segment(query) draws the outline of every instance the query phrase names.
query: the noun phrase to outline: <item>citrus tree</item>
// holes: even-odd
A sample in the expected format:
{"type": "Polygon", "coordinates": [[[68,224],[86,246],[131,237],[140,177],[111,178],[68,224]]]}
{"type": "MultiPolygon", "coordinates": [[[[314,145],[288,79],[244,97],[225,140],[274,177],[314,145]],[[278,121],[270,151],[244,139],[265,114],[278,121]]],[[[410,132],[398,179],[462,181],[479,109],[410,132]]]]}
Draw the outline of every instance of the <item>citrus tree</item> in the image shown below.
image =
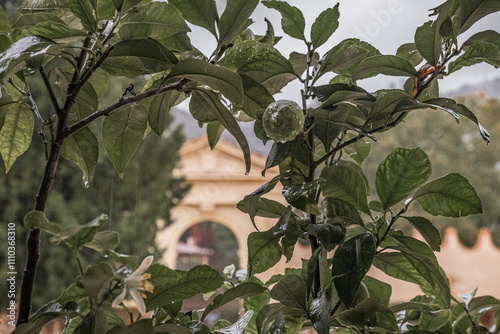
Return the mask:
{"type": "Polygon", "coordinates": [[[292,332],[313,328],[318,332],[435,333],[485,332],[478,319],[485,311],[500,308],[500,302],[492,297],[475,297],[473,293],[452,297],[449,281],[433,254],[440,249],[440,235],[429,218],[408,214],[415,205],[434,216],[459,217],[482,212],[481,201],[466,178],[454,172],[430,181],[431,161],[420,148],[398,148],[386,157],[377,168],[374,193],[361,166],[378,134],[399,126],[408,114],[432,111],[450,114],[450,122],[465,119],[476,123],[481,137],[488,143],[489,135],[471,110],[451,99],[438,96],[438,81],[463,68],[483,61],[497,67],[500,62],[500,34],[492,30],[479,32],[460,44],[457,37],[483,17],[500,9],[498,0],[447,1],[433,10],[433,19],[417,28],[414,41],[401,46],[395,55],[382,55],[374,46],[352,37],[339,43],[320,56],[317,48],[327,44],[339,25],[339,4],[324,10],[311,25],[310,34],[305,35],[305,20],[300,10],[283,1],[267,0],[261,4],[280,13],[283,32],[303,44],[303,51],[284,56],[276,47],[279,38],[268,20],[266,35],[256,36],[249,29],[258,0],[229,0],[220,15],[213,0],[153,2],[146,0],[28,0],[23,3],[21,17],[11,25],[2,10],[0,17],[0,78],[4,94],[0,107],[0,149],[7,172],[29,145],[35,126],[45,144],[46,164],[33,211],[27,213],[23,223],[28,230],[27,257],[20,293],[17,333],[36,333],[51,319],[66,318],[65,333],[257,332],[292,332]],[[139,264],[136,258],[113,251],[120,240],[117,232],[101,230],[106,222],[105,214],[86,224],[65,228],[47,218],[44,209],[61,155],[80,166],[85,185],[92,181],[101,143],[118,173],[122,176],[129,160],[145,136],[161,135],[170,108],[188,98],[192,117],[207,125],[208,141],[213,148],[224,129],[234,136],[242,150],[247,171],[250,167],[250,148],[237,120],[254,120],[256,135],[264,141],[274,140],[265,168],[279,167],[280,174],[241,200],[237,208],[248,213],[253,223],[257,215],[278,220],[270,230],[252,232],[248,237],[248,268],[244,271],[225,270],[224,277],[209,266],[197,266],[186,272],[155,264],[150,256],[139,264]],[[43,230],[55,244],[64,243],[80,263],[80,250],[90,248],[103,255],[103,262],[80,268],[81,273],[61,295],[30,316],[31,295],[40,251],[38,241],[43,230]],[[366,275],[372,265],[394,277],[419,285],[424,294],[402,304],[390,305],[391,286],[366,275]],[[283,257],[290,259],[299,238],[310,242],[311,256],[303,261],[303,268],[291,268],[263,283],[254,276],[273,267],[283,257]],[[150,79],[141,92],[132,84],[122,87],[123,94],[109,105],[99,105],[99,98],[116,77],[134,78],[145,75],[150,79]],[[222,319],[210,328],[202,322],[213,310],[235,299],[243,299],[244,313],[235,324],[222,319]],[[407,77],[404,87],[370,92],[357,85],[360,80],[378,75],[407,77]],[[188,22],[206,30],[216,38],[211,55],[204,55],[190,43],[188,22]],[[142,316],[151,310],[149,318],[133,319],[127,326],[113,311],[130,294],[142,316]],[[223,289],[204,310],[182,313],[182,302],[196,295],[223,289]],[[40,75],[53,107],[42,111],[30,91],[30,79],[40,75]],[[275,100],[274,95],[294,79],[304,84],[294,101],[275,100]],[[416,228],[426,241],[420,241],[395,229],[394,224],[401,221],[416,228]],[[264,196],[280,182],[287,207],[264,196]]]}

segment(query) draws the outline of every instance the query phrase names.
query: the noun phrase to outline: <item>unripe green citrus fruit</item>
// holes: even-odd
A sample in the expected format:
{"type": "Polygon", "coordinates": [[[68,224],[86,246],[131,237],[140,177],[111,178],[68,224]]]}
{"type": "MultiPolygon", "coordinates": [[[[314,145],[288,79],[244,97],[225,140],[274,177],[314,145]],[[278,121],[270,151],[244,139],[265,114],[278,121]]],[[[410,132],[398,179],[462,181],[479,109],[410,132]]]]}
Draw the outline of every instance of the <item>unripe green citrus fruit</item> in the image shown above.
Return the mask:
{"type": "Polygon", "coordinates": [[[262,117],[263,127],[267,136],[277,142],[282,142],[291,141],[297,137],[303,130],[305,118],[302,110],[298,104],[289,100],[279,100],[270,104],[266,109],[262,117]]]}

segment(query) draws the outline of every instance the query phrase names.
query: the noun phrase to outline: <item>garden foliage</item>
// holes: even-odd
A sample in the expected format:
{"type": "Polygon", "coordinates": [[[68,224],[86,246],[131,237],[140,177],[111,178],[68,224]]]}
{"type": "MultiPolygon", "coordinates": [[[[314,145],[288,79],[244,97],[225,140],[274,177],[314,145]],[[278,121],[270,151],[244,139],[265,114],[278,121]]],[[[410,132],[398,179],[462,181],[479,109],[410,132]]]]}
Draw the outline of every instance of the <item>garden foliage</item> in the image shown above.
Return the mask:
{"type": "Polygon", "coordinates": [[[330,331],[372,333],[437,333],[487,332],[478,319],[486,311],[500,308],[500,302],[492,297],[475,297],[473,293],[455,298],[450,291],[450,283],[433,254],[440,249],[440,234],[428,217],[407,214],[410,208],[418,206],[432,216],[459,217],[482,212],[481,201],[466,178],[454,172],[431,180],[431,160],[420,148],[397,148],[377,167],[375,189],[371,189],[361,166],[378,134],[398,126],[409,114],[429,111],[449,113],[451,121],[472,121],[478,125],[478,135],[489,143],[489,134],[471,110],[451,99],[439,96],[438,81],[467,66],[485,62],[496,67],[500,66],[500,34],[492,29],[474,34],[461,44],[457,37],[486,15],[500,10],[499,0],[449,0],[433,10],[432,19],[416,29],[414,41],[401,46],[395,55],[384,55],[368,43],[351,37],[331,47],[325,54],[318,54],[318,48],[327,44],[339,25],[339,4],[324,10],[313,22],[307,35],[304,14],[284,1],[266,0],[261,4],[280,13],[283,32],[303,44],[302,51],[283,56],[276,46],[280,39],[268,20],[266,35],[258,36],[251,32],[251,16],[259,0],[229,0],[221,14],[212,0],[154,2],[145,0],[26,0],[21,7],[22,15],[11,26],[5,14],[0,11],[0,79],[4,95],[0,103],[0,151],[7,171],[15,166],[15,161],[30,145],[35,127],[45,143],[47,162],[33,211],[26,214],[24,224],[29,230],[26,267],[21,288],[19,325],[14,333],[36,333],[48,322],[59,317],[67,320],[65,333],[267,333],[283,332],[296,333],[310,327],[322,334],[330,331]],[[252,119],[256,135],[264,142],[270,140],[263,126],[262,115],[280,90],[295,79],[304,85],[296,96],[305,118],[302,132],[285,142],[274,142],[266,161],[266,168],[278,167],[281,174],[241,200],[237,207],[253,219],[257,216],[276,218],[276,225],[266,231],[255,231],[248,236],[248,267],[246,271],[226,270],[225,277],[209,266],[197,266],[188,271],[179,271],[145,260],[139,268],[137,258],[114,251],[120,239],[116,232],[102,230],[107,218],[104,214],[87,224],[63,228],[43,213],[60,156],[75,162],[82,171],[85,184],[92,182],[101,144],[120,176],[144,137],[163,134],[169,109],[188,98],[191,116],[207,126],[208,142],[215,147],[223,129],[233,135],[241,148],[247,171],[250,167],[250,147],[237,121],[252,119]],[[53,244],[65,244],[78,260],[81,249],[90,248],[103,255],[103,261],[86,267],[62,295],[29,316],[41,232],[50,234],[53,244]],[[419,285],[424,294],[401,304],[390,304],[391,286],[365,274],[374,266],[393,277],[419,285]],[[263,283],[255,275],[270,269],[283,258],[290,259],[299,238],[311,244],[311,258],[303,260],[303,268],[291,268],[263,283]],[[150,79],[141,92],[128,85],[112,105],[99,105],[99,98],[116,77],[134,78],[145,75],[150,79]],[[111,303],[120,303],[123,290],[131,294],[140,310],[151,312],[149,317],[126,324],[115,313],[111,303]],[[242,317],[233,324],[221,319],[210,328],[202,322],[214,310],[236,299],[243,299],[242,317]],[[378,75],[407,77],[404,87],[369,92],[356,84],[361,80],[378,75]],[[190,42],[188,23],[206,29],[215,39],[212,55],[204,55],[190,42]],[[41,75],[53,109],[41,111],[30,91],[30,78],[41,75]],[[186,299],[219,290],[207,308],[185,315],[182,304],[186,299]],[[423,242],[394,229],[394,224],[401,221],[414,227],[423,237],[423,242]],[[280,183],[287,207],[264,196],[280,183]],[[90,126],[103,117],[102,125],[90,126]]]}

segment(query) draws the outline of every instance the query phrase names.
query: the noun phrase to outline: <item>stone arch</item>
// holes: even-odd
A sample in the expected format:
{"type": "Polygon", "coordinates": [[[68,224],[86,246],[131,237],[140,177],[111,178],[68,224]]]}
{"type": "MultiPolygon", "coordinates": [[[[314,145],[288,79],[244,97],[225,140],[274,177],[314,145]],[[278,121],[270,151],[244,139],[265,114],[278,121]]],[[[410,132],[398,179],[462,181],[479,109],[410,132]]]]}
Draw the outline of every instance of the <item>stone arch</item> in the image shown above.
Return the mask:
{"type": "Polygon", "coordinates": [[[164,264],[171,268],[175,268],[177,264],[178,253],[177,252],[177,247],[182,235],[193,226],[208,221],[219,224],[229,229],[236,239],[238,246],[238,252],[239,266],[246,265],[247,257],[246,243],[247,233],[245,229],[237,229],[232,222],[231,218],[227,215],[215,211],[208,213],[199,212],[198,210],[193,210],[190,215],[189,219],[177,219],[176,222],[164,229],[161,233],[157,241],[160,248],[165,250],[162,261],[164,264]]]}

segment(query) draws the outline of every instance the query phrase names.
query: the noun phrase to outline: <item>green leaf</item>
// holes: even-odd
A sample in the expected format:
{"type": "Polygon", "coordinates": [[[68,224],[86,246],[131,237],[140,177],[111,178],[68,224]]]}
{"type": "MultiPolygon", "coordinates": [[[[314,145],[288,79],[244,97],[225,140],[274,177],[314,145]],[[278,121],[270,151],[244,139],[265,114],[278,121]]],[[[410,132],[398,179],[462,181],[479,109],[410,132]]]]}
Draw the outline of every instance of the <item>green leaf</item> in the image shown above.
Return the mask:
{"type": "Polygon", "coordinates": [[[486,130],[479,122],[477,118],[465,105],[458,103],[452,99],[440,98],[428,100],[424,104],[431,106],[429,107],[443,109],[449,113],[451,113],[449,110],[465,117],[469,119],[478,125],[480,133],[483,139],[488,143],[490,143],[490,134],[486,130]]]}
{"type": "Polygon", "coordinates": [[[354,161],[360,165],[364,162],[369,155],[371,150],[371,143],[363,140],[359,140],[353,144],[345,147],[344,150],[354,161]]]}
{"type": "Polygon", "coordinates": [[[419,329],[428,330],[426,331],[434,332],[438,331],[442,327],[448,323],[451,319],[451,310],[443,310],[433,311],[423,310],[420,315],[419,322],[419,329]]]}
{"type": "Polygon", "coordinates": [[[202,322],[210,312],[232,301],[239,299],[245,299],[253,297],[261,294],[268,290],[259,284],[252,282],[244,282],[234,287],[229,289],[222,294],[216,296],[212,302],[206,307],[201,318],[202,322]]]}
{"type": "Polygon", "coordinates": [[[364,283],[368,290],[370,297],[375,299],[385,306],[389,306],[390,302],[390,299],[392,291],[392,286],[389,284],[367,275],[362,280],[363,284],[364,283]]]}
{"type": "Polygon", "coordinates": [[[184,100],[185,96],[182,92],[171,90],[173,91],[168,91],[159,95],[154,96],[148,108],[148,122],[154,132],[160,136],[161,136],[167,124],[168,119],[167,115],[171,108],[179,103],[184,100]]]}
{"type": "Polygon", "coordinates": [[[237,141],[242,150],[245,161],[246,173],[250,171],[251,164],[250,149],[246,138],[233,115],[220,101],[214,93],[205,89],[197,88],[196,90],[201,103],[203,103],[206,109],[211,113],[213,117],[221,123],[221,125],[231,133],[237,141]]]}
{"type": "Polygon", "coordinates": [[[262,85],[272,94],[277,93],[291,81],[297,78],[297,76],[291,63],[276,50],[272,49],[271,51],[256,55],[250,59],[245,65],[240,68],[239,73],[244,74],[250,77],[255,81],[262,85]]]}
{"type": "Polygon", "coordinates": [[[440,251],[441,239],[440,233],[436,227],[430,221],[425,218],[421,217],[406,217],[406,216],[402,217],[409,221],[410,224],[419,232],[429,245],[433,251],[440,251]]]}
{"type": "Polygon", "coordinates": [[[74,15],[79,18],[84,28],[91,33],[95,33],[97,30],[97,25],[98,21],[95,15],[95,12],[92,4],[90,0],[68,0],[69,7],[74,15]]]}
{"type": "Polygon", "coordinates": [[[434,277],[431,274],[430,278],[431,282],[428,282],[426,278],[420,273],[425,273],[426,277],[429,277],[429,271],[422,265],[417,262],[410,262],[407,256],[399,252],[391,252],[387,253],[381,253],[377,254],[373,262],[373,265],[388,275],[395,278],[419,285],[426,293],[436,296],[436,297],[444,294],[434,277]]]}
{"type": "Polygon", "coordinates": [[[358,39],[346,39],[341,42],[328,51],[322,59],[315,65],[315,77],[313,81],[314,82],[325,73],[332,71],[350,77],[361,61],[368,57],[380,55],[379,51],[371,45],[358,39]]]}
{"type": "Polygon", "coordinates": [[[204,123],[208,123],[212,122],[217,121],[217,119],[210,110],[210,109],[214,107],[210,102],[207,102],[203,95],[199,92],[195,90],[192,94],[191,98],[189,102],[189,110],[194,119],[195,119],[199,122],[204,123]]]}
{"type": "Polygon", "coordinates": [[[149,37],[159,40],[168,38],[180,32],[190,31],[187,25],[178,9],[171,4],[163,2],[151,2],[138,7],[129,13],[122,19],[118,33],[122,40],[128,39],[143,38],[149,37]]]}
{"type": "Polygon", "coordinates": [[[182,31],[182,32],[177,33],[167,38],[161,39],[159,39],[160,42],[169,49],[178,52],[193,52],[194,48],[193,47],[186,31],[182,31]]]}
{"type": "Polygon", "coordinates": [[[373,328],[372,332],[379,332],[384,333],[389,332],[394,333],[400,330],[396,318],[391,310],[374,299],[369,298],[364,300],[354,308],[345,311],[336,316],[336,320],[342,325],[348,328],[354,328],[361,332],[365,327],[373,328]]]}
{"type": "Polygon", "coordinates": [[[492,13],[496,12],[500,10],[500,4],[495,0],[468,0],[470,1],[461,0],[459,10],[458,17],[460,26],[459,33],[462,33],[469,29],[473,24],[482,18],[492,13]]]}
{"type": "Polygon", "coordinates": [[[233,41],[233,39],[246,29],[252,22],[249,18],[255,9],[259,2],[258,0],[228,0],[224,11],[222,14],[218,23],[219,36],[217,49],[233,41]]]}
{"type": "Polygon", "coordinates": [[[151,334],[154,332],[153,329],[153,319],[140,319],[127,326],[112,331],[107,333],[114,334],[134,334],[138,333],[147,334],[151,334]]]}
{"type": "Polygon", "coordinates": [[[130,78],[134,78],[145,73],[146,69],[141,61],[138,57],[128,56],[122,57],[117,57],[112,61],[104,61],[101,66],[101,68],[111,75],[114,76],[122,76],[130,78]]]}
{"type": "Polygon", "coordinates": [[[94,112],[98,107],[98,99],[97,94],[93,87],[90,83],[86,83],[82,88],[79,93],[73,105],[70,110],[70,113],[75,114],[79,120],[84,118],[88,116],[94,112]]]}
{"type": "Polygon", "coordinates": [[[24,224],[26,228],[31,229],[35,229],[37,228],[50,233],[55,234],[59,233],[61,229],[59,225],[55,223],[50,222],[46,217],[44,212],[34,210],[36,211],[31,211],[26,214],[24,218],[24,224]]]}
{"type": "Polygon", "coordinates": [[[173,4],[182,14],[185,19],[189,22],[195,25],[205,28],[215,36],[217,37],[217,34],[215,24],[219,19],[216,4],[214,0],[172,0],[168,2],[173,4]]]}
{"type": "Polygon", "coordinates": [[[103,256],[108,255],[110,250],[114,250],[119,243],[119,234],[114,231],[100,231],[96,233],[91,241],[85,244],[85,247],[90,248],[98,252],[103,256]]]}
{"type": "Polygon", "coordinates": [[[31,143],[34,126],[34,117],[30,107],[26,103],[21,103],[10,104],[1,129],[0,132],[0,152],[4,161],[5,171],[7,174],[15,160],[27,150],[31,143]]]}
{"type": "Polygon", "coordinates": [[[394,76],[402,76],[415,77],[419,75],[411,63],[407,60],[398,56],[388,55],[378,55],[364,59],[356,68],[351,77],[353,81],[367,77],[373,73],[394,76]]]}
{"type": "Polygon", "coordinates": [[[320,176],[320,186],[325,197],[331,197],[341,199],[350,203],[363,212],[369,214],[370,211],[368,206],[365,182],[362,175],[358,171],[351,167],[346,165],[330,166],[323,169],[320,176]]]}
{"type": "Polygon", "coordinates": [[[313,92],[316,96],[320,102],[326,103],[328,101],[329,105],[336,103],[334,101],[340,102],[347,97],[348,98],[366,99],[367,100],[374,101],[377,99],[362,88],[358,86],[341,83],[334,83],[325,85],[313,87],[313,92]],[[338,98],[334,98],[334,96],[339,96],[336,94],[343,94],[338,98]],[[348,94],[352,92],[357,93],[362,93],[350,95],[348,94]]]}
{"type": "Polygon", "coordinates": [[[442,37],[439,33],[438,22],[428,21],[423,25],[416,30],[415,37],[415,44],[419,52],[428,63],[436,67],[439,61],[440,56],[441,52],[442,37]]]}
{"type": "Polygon", "coordinates": [[[10,46],[12,44],[12,40],[8,37],[5,35],[1,35],[0,33],[0,54],[7,50],[10,46]]]}
{"type": "Polygon", "coordinates": [[[318,181],[316,180],[306,184],[300,184],[288,186],[283,187],[282,193],[287,202],[293,206],[308,213],[318,215],[320,214],[320,212],[316,202],[314,198],[315,198],[317,191],[318,185],[318,181]]]}
{"type": "Polygon", "coordinates": [[[465,177],[457,173],[452,173],[430,182],[419,188],[411,200],[406,203],[407,205],[416,199],[424,210],[433,215],[439,215],[449,217],[458,217],[481,213],[482,209],[481,201],[476,192],[465,177]]]}
{"type": "Polygon", "coordinates": [[[500,33],[497,32],[493,30],[485,30],[487,31],[482,31],[477,33],[473,35],[466,41],[462,44],[462,50],[466,51],[473,45],[477,42],[480,41],[493,44],[499,47],[500,47],[500,33]]]}
{"type": "Polygon", "coordinates": [[[266,22],[267,26],[266,34],[259,40],[260,42],[265,44],[274,45],[279,41],[279,36],[278,39],[275,35],[274,28],[271,22],[266,18],[264,18],[265,22],[266,22]]]}
{"type": "Polygon", "coordinates": [[[273,97],[266,88],[254,80],[250,77],[246,75],[242,74],[241,77],[243,85],[244,93],[243,101],[242,110],[251,117],[255,119],[257,118],[257,112],[260,110],[266,109],[269,104],[275,101],[273,97]]]}
{"type": "MultiPolygon", "coordinates": [[[[250,311],[245,312],[245,314],[236,322],[227,327],[216,329],[215,331],[220,333],[227,334],[242,334],[246,332],[245,329],[253,317],[254,311],[250,310],[250,311]]],[[[214,331],[214,327],[212,327],[211,330],[214,331]]]]}
{"type": "Polygon", "coordinates": [[[145,70],[143,73],[157,73],[172,68],[178,61],[177,57],[169,50],[156,40],[149,38],[142,39],[129,39],[121,41],[115,44],[113,50],[105,60],[102,65],[105,67],[116,67],[115,62],[122,63],[127,63],[131,57],[137,57],[142,63],[145,70]]]}
{"type": "Polygon", "coordinates": [[[294,38],[300,39],[306,42],[306,39],[304,34],[305,26],[305,20],[303,15],[301,11],[296,7],[289,5],[287,2],[274,0],[270,0],[261,2],[267,7],[272,8],[278,10],[281,14],[282,18],[281,23],[282,28],[285,33],[294,38]]]}
{"type": "MultiPolygon", "coordinates": [[[[451,299],[450,288],[449,282],[441,268],[439,266],[435,255],[431,248],[425,243],[408,236],[395,235],[391,236],[397,243],[397,246],[391,246],[387,248],[399,250],[403,255],[408,263],[400,260],[390,259],[395,261],[389,268],[384,266],[380,267],[375,260],[374,265],[391,276],[412,282],[418,284],[425,293],[434,296],[441,307],[448,307],[451,299]]],[[[398,253],[388,253],[392,255],[398,253]]]]}
{"type": "Polygon", "coordinates": [[[360,284],[363,278],[371,266],[376,252],[376,246],[373,238],[371,234],[362,234],[350,239],[339,246],[333,257],[332,270],[332,274],[334,278],[334,284],[340,299],[347,307],[351,306],[353,302],[360,284]]]}
{"type": "Polygon", "coordinates": [[[317,237],[321,244],[327,251],[331,251],[338,245],[343,242],[345,237],[346,231],[345,227],[339,224],[340,223],[335,223],[335,219],[330,218],[330,219],[321,220],[312,226],[317,237]]]}
{"type": "Polygon", "coordinates": [[[9,21],[6,14],[5,13],[3,7],[0,7],[0,32],[4,32],[9,33],[12,31],[10,24],[9,26],[9,21]]]}
{"type": "Polygon", "coordinates": [[[109,77],[108,73],[103,70],[104,69],[98,68],[92,75],[89,79],[88,83],[92,84],[93,89],[96,94],[98,99],[100,99],[103,95],[108,87],[109,77]]]}
{"type": "Polygon", "coordinates": [[[420,105],[408,94],[399,90],[388,90],[374,102],[369,112],[369,114],[365,122],[365,127],[375,127],[384,126],[393,119],[395,115],[401,112],[408,111],[419,108],[423,108],[425,107],[420,105]]]}
{"type": "Polygon", "coordinates": [[[157,288],[166,284],[172,284],[177,281],[183,276],[182,272],[173,270],[163,265],[155,263],[149,267],[147,271],[151,276],[150,280],[157,288]]]}
{"type": "Polygon", "coordinates": [[[113,0],[97,0],[97,16],[100,20],[104,21],[105,20],[113,20],[116,10],[113,0]]]}
{"type": "Polygon", "coordinates": [[[490,64],[496,67],[500,67],[500,53],[499,46],[495,45],[491,43],[480,41],[476,41],[473,45],[468,48],[467,51],[454,61],[449,64],[448,72],[450,74],[464,67],[469,66],[483,62],[490,64]]]}
{"type": "Polygon", "coordinates": [[[407,43],[402,45],[397,49],[396,56],[400,57],[408,61],[414,66],[416,66],[420,64],[423,60],[423,58],[416,46],[415,43],[407,43]]]}
{"type": "Polygon", "coordinates": [[[315,52],[311,57],[310,60],[306,54],[299,53],[294,51],[294,52],[290,53],[289,57],[289,61],[292,65],[297,76],[302,76],[308,67],[309,66],[314,66],[317,62],[319,59],[319,54],[315,52]],[[309,64],[308,63],[309,60],[309,64]]]}
{"type": "Polygon", "coordinates": [[[285,275],[279,282],[275,284],[270,293],[271,293],[270,297],[276,300],[289,307],[297,309],[302,311],[306,311],[306,284],[304,280],[298,276],[294,275],[285,275]]]}
{"type": "Polygon", "coordinates": [[[212,121],[207,124],[207,136],[210,147],[213,151],[222,134],[225,129],[218,121],[212,121]]]}
{"type": "Polygon", "coordinates": [[[83,173],[83,181],[86,188],[92,180],[99,156],[98,147],[99,145],[97,139],[91,130],[87,126],[67,137],[62,146],[61,153],[63,157],[74,162],[79,166],[83,173]]]}
{"type": "Polygon", "coordinates": [[[88,295],[94,302],[100,300],[103,295],[108,291],[110,281],[114,279],[114,275],[112,267],[107,263],[103,262],[96,265],[92,265],[87,268],[85,273],[80,281],[82,285],[86,290],[88,295]]]}
{"type": "Polygon", "coordinates": [[[199,265],[186,272],[178,272],[180,275],[180,279],[172,282],[156,285],[153,294],[148,294],[148,297],[145,301],[147,306],[147,310],[149,310],[178,301],[182,301],[193,297],[197,295],[214,291],[218,289],[223,285],[224,281],[223,277],[214,269],[205,265],[199,265]]]}
{"type": "Polygon", "coordinates": [[[138,146],[143,139],[147,126],[147,112],[145,108],[142,104],[129,104],[115,110],[104,120],[102,128],[103,145],[110,160],[119,174],[120,178],[123,177],[125,169],[130,159],[136,151],[138,146]]]}
{"type": "Polygon", "coordinates": [[[314,135],[321,141],[325,148],[325,152],[329,150],[332,143],[337,137],[345,128],[345,122],[349,114],[348,110],[337,108],[332,111],[324,109],[318,109],[308,112],[309,116],[313,117],[314,127],[314,135]]]}
{"type": "MultiPolygon", "coordinates": [[[[284,305],[278,303],[270,304],[263,307],[259,312],[256,319],[257,333],[286,333],[285,325],[285,321],[284,316],[288,319],[299,319],[304,316],[303,312],[293,308],[288,307],[284,305]]],[[[300,331],[301,326],[299,326],[300,331]]]]}
{"type": "Polygon", "coordinates": [[[331,314],[330,316],[331,308],[331,299],[332,295],[331,286],[330,284],[322,291],[320,291],[319,295],[311,303],[310,309],[311,319],[313,326],[319,334],[326,334],[330,333],[330,322],[331,314]]]}
{"type": "MultiPolygon", "coordinates": [[[[88,116],[95,111],[98,107],[98,96],[92,84],[87,82],[80,90],[72,106],[71,105],[70,113],[76,116],[76,119],[80,120],[88,116]]],[[[73,73],[63,72],[57,67],[55,70],[57,77],[56,84],[60,89],[60,93],[61,99],[65,99],[67,92],[67,87],[69,86],[73,73]]]]}
{"type": "Polygon", "coordinates": [[[179,62],[172,70],[166,78],[184,78],[201,83],[221,92],[225,96],[232,102],[237,105],[241,104],[243,97],[243,86],[241,78],[238,74],[223,67],[211,64],[203,60],[192,58],[179,62]]]}
{"type": "Polygon", "coordinates": [[[419,148],[412,149],[398,148],[386,157],[378,167],[376,177],[376,190],[382,204],[384,210],[388,210],[392,206],[404,199],[414,191],[419,186],[429,179],[432,171],[430,160],[426,153],[419,148]]]}
{"type": "MultiPolygon", "coordinates": [[[[3,88],[10,97],[13,103],[19,100],[22,95],[22,94],[18,89],[24,90],[26,85],[24,81],[16,75],[15,75],[10,78],[12,82],[9,81],[6,85],[3,86],[3,88]],[[15,87],[17,86],[18,88],[15,87]]],[[[5,108],[4,113],[2,116],[3,117],[2,124],[3,125],[8,108],[5,108]]]]}
{"type": "Polygon", "coordinates": [[[64,290],[61,294],[55,301],[55,302],[60,304],[62,305],[66,305],[70,302],[76,302],[78,303],[81,299],[86,298],[87,298],[87,294],[85,289],[80,285],[82,284],[72,283],[69,287],[64,290]]]}
{"type": "Polygon", "coordinates": [[[79,37],[79,38],[88,36],[86,33],[81,31],[81,30],[69,28],[66,24],[50,21],[41,22],[36,25],[28,30],[28,34],[42,36],[46,38],[54,40],[66,38],[79,37]]]}
{"type": "Polygon", "coordinates": [[[242,66],[254,57],[261,54],[268,52],[277,52],[271,45],[265,44],[255,40],[245,40],[236,44],[230,48],[225,52],[225,56],[218,62],[218,64],[234,71],[238,71],[242,66]]]}
{"type": "Polygon", "coordinates": [[[338,198],[326,197],[321,203],[321,210],[323,215],[327,218],[331,218],[335,219],[335,222],[344,222],[348,225],[354,224],[364,226],[363,221],[358,211],[352,204],[338,198]]]}
{"type": "Polygon", "coordinates": [[[94,238],[95,234],[99,232],[107,221],[108,217],[103,214],[96,218],[90,222],[84,225],[77,225],[66,228],[62,230],[50,238],[51,243],[58,245],[63,240],[68,246],[74,250],[76,250],[83,246],[94,238]]]}
{"type": "Polygon", "coordinates": [[[282,253],[279,241],[281,237],[285,235],[285,231],[276,232],[273,228],[264,232],[253,232],[249,234],[247,242],[249,255],[249,275],[263,272],[272,267],[281,259],[282,253]]]}
{"type": "Polygon", "coordinates": [[[24,323],[17,326],[15,330],[10,333],[19,334],[24,334],[39,333],[46,324],[56,319],[66,317],[66,316],[71,318],[79,315],[73,310],[67,310],[61,305],[52,301],[51,301],[40,308],[35,314],[31,316],[28,323],[24,323]]]}
{"type": "Polygon", "coordinates": [[[339,25],[338,19],[340,15],[339,10],[339,2],[333,8],[329,8],[323,11],[316,19],[311,28],[311,41],[314,48],[317,48],[327,42],[331,35],[335,32],[339,25]]]}
{"type": "MultiPolygon", "coordinates": [[[[257,211],[255,212],[255,216],[270,218],[278,218],[282,215],[286,208],[284,205],[276,201],[265,198],[260,198],[260,201],[258,203],[257,211]]],[[[244,200],[242,200],[237,204],[237,208],[244,213],[249,213],[245,206],[244,200]]]]}
{"type": "Polygon", "coordinates": [[[26,30],[42,22],[51,22],[59,24],[65,24],[63,20],[62,20],[56,15],[52,13],[48,12],[36,12],[32,13],[23,13],[15,22],[12,26],[12,28],[23,30],[26,30]]]}
{"type": "Polygon", "coordinates": [[[472,299],[469,304],[469,308],[468,309],[471,314],[476,315],[481,315],[488,311],[492,309],[500,309],[500,300],[491,296],[480,296],[472,299]]]}
{"type": "Polygon", "coordinates": [[[109,250],[108,253],[113,259],[116,262],[125,264],[129,266],[132,266],[138,263],[139,260],[137,256],[133,255],[122,254],[117,252],[113,250],[109,250]]]}
{"type": "Polygon", "coordinates": [[[273,141],[273,143],[266,159],[265,168],[262,172],[262,176],[266,176],[265,175],[266,170],[273,167],[278,165],[285,160],[288,156],[290,152],[290,143],[286,142],[282,143],[273,141]]]}

